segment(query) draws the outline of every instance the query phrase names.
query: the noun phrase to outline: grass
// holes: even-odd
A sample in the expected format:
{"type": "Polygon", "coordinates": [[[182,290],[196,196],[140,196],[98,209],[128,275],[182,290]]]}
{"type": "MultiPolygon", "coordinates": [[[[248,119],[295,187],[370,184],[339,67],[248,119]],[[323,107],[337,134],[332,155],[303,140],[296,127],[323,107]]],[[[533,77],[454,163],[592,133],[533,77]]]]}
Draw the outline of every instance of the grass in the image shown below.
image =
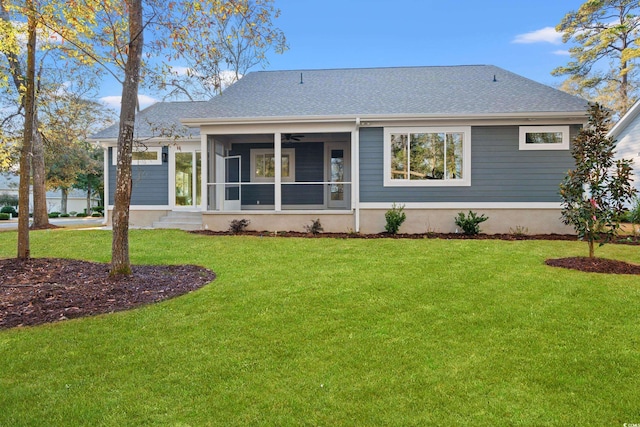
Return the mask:
{"type": "MultiPolygon", "coordinates": [[[[199,236],[176,231],[131,230],[131,261],[138,264],[195,263],[217,271],[218,279],[195,293],[136,310],[42,326],[0,332],[0,426],[45,425],[169,425],[176,426],[237,425],[523,425],[617,425],[640,422],[640,282],[637,277],[590,274],[551,268],[543,264],[544,258],[585,255],[587,244],[574,242],[439,240],[353,240],[199,236]]],[[[30,233],[33,257],[65,257],[109,261],[110,233],[104,231],[48,230],[30,233]]],[[[640,263],[638,247],[606,245],[596,255],[640,263]]],[[[0,233],[0,257],[15,256],[15,232],[0,233]]]]}

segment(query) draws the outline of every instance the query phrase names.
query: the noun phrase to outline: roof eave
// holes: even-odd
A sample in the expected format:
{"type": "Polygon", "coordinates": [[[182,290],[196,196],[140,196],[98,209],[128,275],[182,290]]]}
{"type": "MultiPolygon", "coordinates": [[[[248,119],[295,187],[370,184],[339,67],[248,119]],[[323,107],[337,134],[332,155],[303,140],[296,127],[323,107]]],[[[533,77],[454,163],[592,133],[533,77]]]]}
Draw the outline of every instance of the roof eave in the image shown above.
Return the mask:
{"type": "Polygon", "coordinates": [[[384,115],[378,114],[310,116],[237,117],[219,118],[188,118],[180,119],[181,123],[190,127],[198,127],[208,125],[265,124],[316,123],[338,123],[364,121],[386,122],[420,120],[513,120],[532,121],[548,119],[566,119],[572,122],[581,123],[586,123],[588,114],[585,109],[578,111],[546,112],[523,112],[467,114],[456,115],[446,114],[398,114],[384,115]]]}

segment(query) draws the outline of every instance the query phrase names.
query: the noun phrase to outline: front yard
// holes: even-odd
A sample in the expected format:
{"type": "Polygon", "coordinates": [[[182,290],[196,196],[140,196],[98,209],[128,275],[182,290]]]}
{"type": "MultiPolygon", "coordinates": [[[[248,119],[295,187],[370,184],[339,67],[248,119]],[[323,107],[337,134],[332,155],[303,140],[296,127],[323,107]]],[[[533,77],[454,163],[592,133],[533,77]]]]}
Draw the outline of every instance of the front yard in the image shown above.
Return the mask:
{"type": "MultiPolygon", "coordinates": [[[[620,425],[640,422],[640,281],[637,276],[584,273],[545,266],[544,259],[585,255],[586,243],[561,241],[299,239],[295,238],[213,237],[168,230],[132,230],[131,256],[135,264],[197,264],[215,271],[218,279],[201,289],[175,299],[129,311],[35,327],[0,331],[0,425],[184,425],[532,425],[620,425]]],[[[110,254],[110,231],[49,230],[30,233],[33,257],[66,257],[108,262],[110,254]]],[[[608,245],[597,250],[596,255],[640,264],[638,246],[608,245]]],[[[0,257],[15,257],[16,232],[0,232],[0,257]]]]}

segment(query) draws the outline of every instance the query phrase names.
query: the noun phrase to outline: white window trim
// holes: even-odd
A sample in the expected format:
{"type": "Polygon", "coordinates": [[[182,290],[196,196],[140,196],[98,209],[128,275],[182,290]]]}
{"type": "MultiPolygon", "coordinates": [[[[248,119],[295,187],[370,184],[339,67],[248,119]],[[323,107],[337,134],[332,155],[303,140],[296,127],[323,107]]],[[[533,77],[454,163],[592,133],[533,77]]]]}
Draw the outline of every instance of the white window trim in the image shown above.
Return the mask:
{"type": "Polygon", "coordinates": [[[457,127],[386,127],[384,130],[384,139],[383,172],[384,176],[383,185],[386,187],[446,187],[471,186],[471,126],[459,126],[457,127]],[[391,134],[396,134],[398,133],[463,133],[463,179],[437,180],[423,180],[391,179],[391,134]]]}
{"type": "MultiPolygon", "coordinates": [[[[153,160],[132,160],[132,165],[162,165],[162,147],[144,147],[146,148],[138,149],[134,148],[134,151],[143,152],[157,152],[157,159],[153,160]]],[[[117,164],[117,147],[113,147],[112,154],[112,163],[115,167],[117,164]]]]}
{"type": "Polygon", "coordinates": [[[570,137],[569,126],[519,126],[519,150],[570,150],[570,137]],[[562,143],[548,144],[526,144],[526,133],[557,133],[562,132],[562,143]]]}
{"type": "MultiPolygon", "coordinates": [[[[268,149],[250,149],[251,182],[275,182],[275,177],[257,177],[255,174],[255,161],[257,155],[272,154],[276,153],[274,149],[266,148],[268,149]]],[[[282,177],[281,182],[295,182],[295,149],[291,148],[281,149],[281,155],[289,155],[289,177],[282,177]]]]}

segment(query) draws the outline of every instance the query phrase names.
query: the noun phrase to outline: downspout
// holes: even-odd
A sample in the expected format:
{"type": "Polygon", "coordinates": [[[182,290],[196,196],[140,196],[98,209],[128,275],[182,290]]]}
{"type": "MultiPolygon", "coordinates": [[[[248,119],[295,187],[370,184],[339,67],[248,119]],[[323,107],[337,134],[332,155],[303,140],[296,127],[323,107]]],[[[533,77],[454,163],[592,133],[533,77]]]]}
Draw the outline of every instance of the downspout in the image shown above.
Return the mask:
{"type": "Polygon", "coordinates": [[[360,176],[359,171],[359,131],[361,123],[361,119],[356,116],[355,123],[355,129],[354,136],[352,139],[352,179],[351,177],[353,199],[355,214],[355,232],[359,234],[360,228],[360,212],[359,189],[359,180],[360,176]]]}

